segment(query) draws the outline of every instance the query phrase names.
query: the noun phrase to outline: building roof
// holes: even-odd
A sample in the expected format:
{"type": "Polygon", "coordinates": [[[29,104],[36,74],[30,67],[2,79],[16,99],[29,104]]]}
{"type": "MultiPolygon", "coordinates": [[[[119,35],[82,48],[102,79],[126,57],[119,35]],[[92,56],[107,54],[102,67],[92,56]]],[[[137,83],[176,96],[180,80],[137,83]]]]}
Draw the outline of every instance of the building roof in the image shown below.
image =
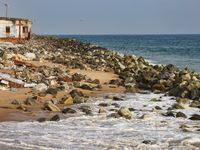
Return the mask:
{"type": "Polygon", "coordinates": [[[33,21],[28,19],[18,18],[14,18],[4,17],[0,17],[0,20],[4,20],[13,21],[28,21],[35,22],[33,21]]]}

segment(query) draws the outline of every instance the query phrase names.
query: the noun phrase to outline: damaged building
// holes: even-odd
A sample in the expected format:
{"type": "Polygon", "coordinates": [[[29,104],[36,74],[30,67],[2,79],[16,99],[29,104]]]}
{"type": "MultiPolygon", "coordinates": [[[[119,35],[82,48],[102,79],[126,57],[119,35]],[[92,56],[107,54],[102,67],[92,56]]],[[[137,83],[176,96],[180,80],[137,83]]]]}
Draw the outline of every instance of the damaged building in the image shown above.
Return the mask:
{"type": "Polygon", "coordinates": [[[14,18],[0,17],[0,39],[10,38],[13,39],[30,39],[31,37],[31,31],[32,25],[34,21],[28,20],[30,19],[14,18]]]}

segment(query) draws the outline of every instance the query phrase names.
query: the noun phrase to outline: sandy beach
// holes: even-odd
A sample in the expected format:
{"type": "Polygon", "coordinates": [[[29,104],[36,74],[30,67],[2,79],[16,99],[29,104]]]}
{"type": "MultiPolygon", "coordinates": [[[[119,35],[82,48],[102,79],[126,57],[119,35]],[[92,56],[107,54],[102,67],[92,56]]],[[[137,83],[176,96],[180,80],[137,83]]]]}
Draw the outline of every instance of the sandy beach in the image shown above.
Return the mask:
{"type": "MultiPolygon", "coordinates": [[[[31,112],[35,112],[39,115],[35,116],[30,116],[30,112],[25,112],[22,110],[16,109],[18,106],[11,104],[14,100],[22,101],[26,101],[27,98],[32,96],[31,89],[32,88],[18,88],[18,91],[15,92],[7,90],[0,90],[0,96],[1,94],[0,103],[0,107],[1,105],[0,112],[1,110],[0,117],[0,122],[9,121],[19,121],[36,120],[43,117],[50,118],[57,113],[53,112],[54,113],[45,112],[45,111],[41,109],[44,107],[42,102],[37,104],[39,105],[26,105],[27,110],[28,109],[32,111],[31,112]]],[[[77,88],[77,90],[82,91],[85,96],[93,97],[97,97],[99,95],[97,94],[110,93],[117,93],[124,92],[125,88],[123,87],[119,87],[115,86],[115,88],[113,87],[109,87],[109,84],[105,85],[104,83],[108,83],[110,80],[119,78],[117,77],[119,76],[115,74],[110,72],[98,71],[90,71],[74,69],[67,68],[66,66],[62,66],[61,64],[52,63],[47,61],[42,62],[42,63],[34,61],[29,61],[33,64],[37,66],[45,65],[51,67],[55,66],[55,65],[60,67],[63,71],[70,70],[75,73],[81,73],[81,74],[89,76],[92,80],[97,79],[99,79],[101,84],[103,88],[99,91],[94,91],[86,90],[79,88],[77,88]]],[[[73,90],[69,90],[65,92],[64,91],[58,92],[57,96],[55,99],[51,94],[47,94],[45,97],[41,97],[41,101],[47,101],[52,99],[50,98],[52,98],[58,101],[65,95],[69,95],[69,93],[73,90]]],[[[65,104],[59,104],[57,105],[61,110],[64,109],[65,104]]],[[[60,117],[62,118],[61,114],[60,117]]],[[[3,71],[6,72],[6,70],[3,71]]]]}

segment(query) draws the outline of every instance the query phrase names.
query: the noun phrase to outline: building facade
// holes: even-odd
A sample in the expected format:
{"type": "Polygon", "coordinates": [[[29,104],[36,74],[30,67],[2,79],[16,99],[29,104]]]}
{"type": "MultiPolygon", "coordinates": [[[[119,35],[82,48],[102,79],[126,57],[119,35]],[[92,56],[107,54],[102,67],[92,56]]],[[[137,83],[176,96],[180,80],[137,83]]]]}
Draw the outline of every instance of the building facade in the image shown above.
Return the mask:
{"type": "Polygon", "coordinates": [[[30,39],[31,37],[31,31],[32,25],[34,21],[32,21],[28,19],[16,18],[12,18],[0,17],[0,38],[23,39],[30,39]]]}

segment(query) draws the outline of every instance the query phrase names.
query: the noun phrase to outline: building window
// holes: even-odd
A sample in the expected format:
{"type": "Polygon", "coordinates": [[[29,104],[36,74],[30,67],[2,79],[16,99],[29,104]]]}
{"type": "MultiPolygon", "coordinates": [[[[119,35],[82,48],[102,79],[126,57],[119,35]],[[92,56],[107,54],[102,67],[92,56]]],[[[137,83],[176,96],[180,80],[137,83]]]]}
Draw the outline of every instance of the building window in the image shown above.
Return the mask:
{"type": "Polygon", "coordinates": [[[23,27],[23,33],[28,33],[28,27],[23,27]]]}
{"type": "Polygon", "coordinates": [[[10,33],[10,27],[8,25],[6,28],[6,33],[10,33]]]}

